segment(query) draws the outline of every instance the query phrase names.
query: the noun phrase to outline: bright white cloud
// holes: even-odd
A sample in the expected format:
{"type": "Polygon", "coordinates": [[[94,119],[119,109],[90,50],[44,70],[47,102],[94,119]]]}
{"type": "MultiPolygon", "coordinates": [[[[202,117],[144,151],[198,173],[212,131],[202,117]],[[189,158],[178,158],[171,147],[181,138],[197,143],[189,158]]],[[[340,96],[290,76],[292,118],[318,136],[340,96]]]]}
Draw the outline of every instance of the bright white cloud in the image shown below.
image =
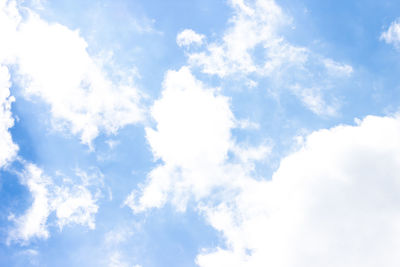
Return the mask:
{"type": "Polygon", "coordinates": [[[10,94],[10,90],[9,89],[11,84],[9,80],[10,78],[8,68],[0,64],[0,149],[0,168],[4,166],[15,158],[18,150],[18,145],[14,144],[9,130],[14,124],[11,112],[11,105],[14,99],[10,94]]]}
{"type": "MultiPolygon", "coordinates": [[[[334,88],[335,81],[340,78],[349,77],[353,71],[351,66],[325,58],[311,51],[307,48],[291,44],[282,37],[282,29],[292,24],[291,20],[273,0],[256,0],[252,1],[236,0],[229,1],[234,11],[234,15],[229,19],[230,25],[221,38],[208,44],[204,50],[188,53],[188,60],[191,65],[200,67],[203,72],[208,74],[217,75],[222,78],[254,75],[259,79],[268,79],[270,88],[275,94],[282,90],[298,88],[291,92],[297,96],[308,109],[319,115],[335,115],[339,107],[336,100],[328,98],[325,92],[334,88]]],[[[247,86],[251,87],[258,84],[254,81],[247,86]]]]}
{"type": "Polygon", "coordinates": [[[132,80],[132,74],[122,73],[117,82],[111,80],[103,69],[103,64],[110,64],[103,59],[92,58],[87,51],[87,44],[77,30],[73,31],[62,25],[47,23],[31,10],[27,10],[27,17],[23,19],[14,1],[0,0],[0,23],[0,34],[3,40],[0,46],[0,51],[6,54],[0,54],[0,63],[18,65],[17,72],[19,76],[19,84],[23,89],[26,96],[37,96],[50,105],[52,115],[57,126],[62,128],[66,128],[74,134],[79,134],[83,143],[89,144],[102,131],[112,134],[125,125],[142,121],[144,116],[139,102],[141,97],[132,80]]]}
{"type": "Polygon", "coordinates": [[[386,31],[381,34],[380,39],[385,41],[387,44],[391,44],[398,48],[400,47],[400,20],[395,20],[386,31]]]}
{"type": "Polygon", "coordinates": [[[24,172],[20,174],[21,183],[27,187],[31,194],[33,199],[31,207],[21,216],[10,215],[9,219],[15,222],[15,226],[9,233],[7,242],[10,243],[16,241],[25,244],[35,238],[46,239],[49,237],[48,224],[49,215],[55,211],[56,222],[60,229],[69,224],[78,224],[87,226],[91,229],[95,229],[95,215],[98,209],[97,201],[100,195],[97,185],[102,178],[100,174],[96,173],[91,176],[83,172],[76,172],[81,179],[81,183],[73,183],[69,178],[63,178],[60,183],[55,182],[54,180],[44,174],[42,170],[33,164],[26,163],[24,172]]]}
{"type": "Polygon", "coordinates": [[[186,209],[186,202],[192,194],[197,200],[208,195],[214,188],[232,181],[228,174],[236,171],[235,166],[226,166],[229,151],[237,150],[249,163],[269,152],[266,148],[258,149],[234,146],[231,137],[230,131],[236,124],[230,108],[229,99],[221,95],[214,89],[206,87],[192,75],[188,68],[184,67],[178,71],[168,71],[163,86],[162,98],[157,100],[151,110],[151,114],[157,123],[156,129],[146,129],[147,139],[156,158],[161,159],[164,163],[153,170],[149,175],[147,184],[143,186],[141,192],[133,192],[127,199],[125,204],[131,207],[136,213],[150,208],[163,206],[166,201],[170,200],[181,210],[186,209]]]}
{"type": "Polygon", "coordinates": [[[193,44],[200,45],[202,44],[204,39],[205,39],[205,36],[201,34],[199,34],[190,29],[185,29],[177,35],[177,37],[176,41],[178,45],[178,46],[182,47],[183,46],[189,46],[193,44]]]}
{"type": "Polygon", "coordinates": [[[400,188],[400,182],[398,178],[400,159],[400,142],[398,137],[400,133],[400,118],[380,117],[369,116],[358,126],[340,126],[327,130],[315,132],[308,136],[303,148],[283,159],[279,168],[272,177],[272,181],[260,181],[250,180],[242,186],[239,195],[216,206],[203,208],[210,224],[224,234],[228,248],[203,253],[197,257],[198,266],[207,267],[220,266],[225,262],[232,262],[233,266],[374,266],[379,265],[396,266],[400,263],[398,256],[400,228],[398,227],[400,217],[398,192],[400,188]]]}

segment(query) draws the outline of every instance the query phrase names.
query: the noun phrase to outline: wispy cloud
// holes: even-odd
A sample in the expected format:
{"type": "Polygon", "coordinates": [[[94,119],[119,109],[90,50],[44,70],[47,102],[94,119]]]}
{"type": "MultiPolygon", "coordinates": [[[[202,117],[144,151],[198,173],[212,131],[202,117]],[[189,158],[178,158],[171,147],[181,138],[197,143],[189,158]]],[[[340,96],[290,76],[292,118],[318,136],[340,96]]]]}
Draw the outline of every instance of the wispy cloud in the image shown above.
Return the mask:
{"type": "Polygon", "coordinates": [[[48,228],[48,219],[51,213],[55,212],[56,223],[61,231],[64,226],[72,224],[77,224],[86,226],[91,229],[95,229],[95,219],[94,217],[98,210],[97,200],[101,195],[100,188],[102,177],[101,173],[88,174],[79,170],[76,174],[82,181],[75,181],[63,176],[60,182],[44,174],[42,170],[35,165],[30,163],[25,163],[25,170],[19,174],[21,183],[27,187],[32,196],[32,205],[24,214],[18,217],[12,214],[8,218],[15,223],[14,227],[9,233],[7,243],[18,242],[23,244],[27,244],[33,239],[47,239],[50,235],[48,228]]]}
{"type": "Polygon", "coordinates": [[[338,62],[320,55],[305,47],[294,45],[287,41],[282,34],[282,30],[293,24],[292,19],[272,0],[263,1],[228,1],[235,12],[229,21],[229,26],[222,36],[207,44],[204,50],[196,51],[191,51],[187,53],[189,63],[193,66],[200,67],[202,72],[220,77],[225,79],[250,76],[259,80],[266,80],[274,94],[296,87],[292,93],[300,99],[305,106],[318,115],[335,115],[339,106],[336,99],[327,96],[325,92],[333,89],[336,81],[351,76],[353,69],[350,65],[338,62]]]}

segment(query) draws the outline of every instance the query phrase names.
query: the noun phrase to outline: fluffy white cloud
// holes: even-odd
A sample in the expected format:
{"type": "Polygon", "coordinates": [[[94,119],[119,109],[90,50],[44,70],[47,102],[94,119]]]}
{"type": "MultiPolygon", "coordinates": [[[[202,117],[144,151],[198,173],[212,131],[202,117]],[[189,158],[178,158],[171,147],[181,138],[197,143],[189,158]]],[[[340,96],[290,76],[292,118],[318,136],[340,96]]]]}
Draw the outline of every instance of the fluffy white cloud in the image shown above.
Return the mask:
{"type": "Polygon", "coordinates": [[[230,78],[233,74],[236,79],[241,76],[255,75],[258,79],[268,79],[270,89],[276,94],[283,90],[289,90],[300,99],[305,106],[315,113],[321,115],[335,115],[338,108],[337,100],[327,97],[325,92],[334,88],[335,81],[344,77],[349,77],[353,71],[352,67],[346,64],[337,62],[314,53],[307,48],[291,44],[282,37],[282,29],[292,24],[291,20],[273,0],[231,0],[229,2],[234,11],[234,15],[229,19],[230,25],[221,38],[208,44],[204,50],[188,53],[188,60],[191,65],[200,67],[203,72],[208,74],[217,75],[222,78],[230,78]]]}
{"type": "Polygon", "coordinates": [[[123,126],[141,121],[144,115],[139,103],[141,97],[132,80],[132,73],[122,73],[118,79],[111,80],[102,65],[106,63],[104,58],[92,58],[87,51],[87,44],[77,30],[73,31],[62,25],[47,23],[31,10],[26,10],[27,15],[24,19],[18,9],[15,1],[0,0],[0,33],[2,40],[0,47],[0,63],[16,65],[19,83],[27,97],[32,96],[37,96],[50,105],[52,115],[58,127],[69,129],[74,134],[79,134],[83,143],[89,144],[102,131],[109,133],[114,133],[123,126]]]}
{"type": "Polygon", "coordinates": [[[398,255],[400,231],[399,224],[400,214],[398,193],[400,189],[399,172],[400,156],[400,118],[380,117],[369,116],[357,126],[340,126],[327,130],[315,132],[308,136],[303,148],[283,159],[279,168],[273,176],[271,181],[260,181],[250,180],[241,187],[240,193],[233,198],[213,207],[203,207],[204,212],[212,226],[221,231],[225,236],[228,248],[203,253],[197,257],[198,266],[207,267],[220,266],[225,262],[232,262],[232,266],[372,266],[380,265],[396,266],[400,263],[398,255]]]}
{"type": "Polygon", "coordinates": [[[395,20],[386,31],[381,34],[380,39],[385,41],[386,43],[394,45],[397,49],[398,48],[400,47],[400,20],[395,20]]]}
{"type": "Polygon", "coordinates": [[[56,222],[61,230],[65,225],[74,224],[86,225],[91,229],[95,229],[95,215],[98,209],[97,201],[100,196],[98,186],[94,186],[102,180],[101,174],[97,173],[90,175],[80,171],[76,173],[81,179],[81,183],[73,183],[71,179],[64,178],[58,183],[43,173],[43,171],[34,164],[26,163],[24,172],[20,174],[21,183],[27,187],[31,194],[33,199],[31,207],[22,215],[18,217],[12,214],[9,219],[15,222],[15,226],[9,233],[7,242],[10,243],[16,241],[24,244],[29,242],[32,238],[40,238],[45,239],[49,237],[48,224],[49,215],[55,211],[56,222]],[[92,189],[92,187],[97,187],[97,189],[92,189]]]}
{"type": "Polygon", "coordinates": [[[10,94],[10,77],[9,73],[8,68],[0,64],[0,149],[0,168],[4,166],[15,158],[18,150],[18,146],[13,143],[11,135],[8,129],[13,126],[14,122],[11,112],[11,105],[14,99],[10,94]]]}
{"type": "Polygon", "coordinates": [[[241,173],[241,169],[226,163],[229,151],[240,154],[237,158],[245,167],[252,168],[251,163],[262,158],[268,154],[269,149],[264,143],[258,148],[236,145],[232,142],[230,130],[236,125],[230,106],[229,99],[219,94],[217,90],[206,87],[192,75],[188,68],[184,67],[178,71],[169,71],[165,78],[161,99],[157,100],[151,110],[151,114],[157,123],[156,129],[146,129],[147,139],[156,158],[161,159],[164,163],[156,168],[149,174],[147,183],[142,188],[142,192],[133,192],[127,199],[125,204],[131,207],[136,213],[150,208],[163,206],[170,199],[178,209],[185,210],[188,199],[193,195],[196,200],[206,196],[214,189],[227,183],[233,183],[234,172],[241,173]]]}
{"type": "Polygon", "coordinates": [[[212,175],[212,170],[222,163],[227,156],[227,151],[230,145],[230,128],[234,125],[233,116],[229,108],[229,100],[225,97],[218,95],[214,89],[207,88],[192,75],[188,68],[183,68],[178,71],[168,71],[163,85],[164,89],[160,100],[156,101],[150,112],[158,124],[156,131],[147,127],[146,132],[148,141],[156,158],[162,159],[165,164],[159,166],[149,174],[149,181],[143,190],[143,194],[136,203],[134,193],[125,202],[135,211],[140,211],[147,208],[163,206],[171,189],[176,192],[175,203],[184,209],[187,195],[192,191],[197,195],[204,194],[212,184],[217,183],[220,178],[216,174],[212,175]],[[203,171],[210,172],[204,175],[203,171]]]}
{"type": "Polygon", "coordinates": [[[183,46],[189,46],[193,44],[200,45],[203,43],[203,39],[205,39],[205,36],[201,34],[199,34],[190,29],[185,29],[177,35],[177,37],[176,41],[178,45],[178,46],[182,47],[183,46]]]}

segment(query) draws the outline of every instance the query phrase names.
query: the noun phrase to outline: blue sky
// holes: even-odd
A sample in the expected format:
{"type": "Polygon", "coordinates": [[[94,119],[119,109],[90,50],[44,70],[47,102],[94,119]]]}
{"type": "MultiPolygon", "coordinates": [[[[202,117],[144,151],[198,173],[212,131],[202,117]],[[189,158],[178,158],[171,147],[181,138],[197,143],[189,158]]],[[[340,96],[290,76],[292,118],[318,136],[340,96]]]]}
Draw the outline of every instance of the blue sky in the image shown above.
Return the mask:
{"type": "Polygon", "coordinates": [[[399,266],[400,185],[400,83],[400,3],[396,1],[362,1],[194,0],[102,1],[0,0],[0,266],[88,266],[127,267],[192,266],[208,267],[309,266],[399,266]]]}

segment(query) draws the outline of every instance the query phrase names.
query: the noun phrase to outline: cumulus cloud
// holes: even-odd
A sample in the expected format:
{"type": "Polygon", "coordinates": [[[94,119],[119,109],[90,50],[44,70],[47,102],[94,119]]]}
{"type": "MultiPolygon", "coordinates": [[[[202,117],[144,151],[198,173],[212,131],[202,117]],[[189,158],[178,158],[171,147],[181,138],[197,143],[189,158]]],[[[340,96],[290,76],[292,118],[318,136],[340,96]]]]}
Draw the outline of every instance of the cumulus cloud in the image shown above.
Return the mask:
{"type": "Polygon", "coordinates": [[[365,266],[396,266],[400,263],[397,255],[400,247],[399,208],[400,200],[398,196],[400,181],[398,177],[400,162],[400,118],[368,116],[354,127],[344,125],[314,132],[306,136],[299,149],[281,160],[280,166],[270,179],[253,176],[250,160],[265,160],[269,148],[251,149],[234,141],[230,133],[236,123],[230,110],[229,99],[208,88],[194,77],[187,67],[177,71],[171,71],[166,75],[162,96],[154,105],[152,114],[157,124],[156,129],[147,129],[147,138],[155,156],[164,162],[149,174],[147,182],[125,200],[135,213],[161,207],[168,201],[181,211],[185,210],[188,200],[192,199],[195,206],[211,226],[221,232],[225,245],[213,248],[205,248],[195,259],[200,267],[235,266],[365,266]],[[228,157],[229,151],[238,154],[238,161],[228,157]]]}
{"type": "MultiPolygon", "coordinates": [[[[222,78],[241,77],[255,76],[259,80],[267,79],[270,88],[275,94],[283,90],[291,89],[295,87],[305,92],[292,91],[308,109],[319,115],[335,115],[339,107],[336,100],[326,95],[326,91],[333,89],[335,82],[340,78],[351,76],[353,70],[351,66],[322,56],[305,47],[293,45],[282,36],[282,29],[292,25],[292,21],[273,0],[256,0],[252,1],[236,0],[229,1],[234,12],[229,21],[230,25],[221,38],[209,43],[203,50],[187,53],[190,65],[198,67],[205,73],[218,76],[222,78]],[[315,106],[318,100],[318,107],[315,106]]],[[[249,86],[255,85],[253,81],[249,86]]]]}
{"type": "Polygon", "coordinates": [[[177,35],[177,37],[176,41],[178,45],[178,46],[182,47],[183,46],[189,46],[193,44],[200,45],[203,43],[203,39],[205,39],[205,36],[201,34],[199,34],[190,29],[185,29],[177,35]]]}
{"type": "Polygon", "coordinates": [[[10,77],[9,73],[8,68],[0,64],[0,148],[0,168],[4,167],[8,163],[12,161],[17,155],[18,147],[16,144],[14,144],[9,130],[14,124],[11,111],[11,105],[14,99],[10,94],[10,77]]]}
{"type": "MultiPolygon", "coordinates": [[[[340,126],[315,132],[307,136],[300,149],[284,158],[270,180],[260,180],[252,177],[246,161],[231,164],[225,153],[232,148],[230,135],[232,116],[229,111],[229,105],[223,97],[213,95],[191,76],[187,69],[168,73],[164,87],[164,94],[152,111],[159,126],[154,130],[148,130],[148,138],[155,155],[163,160],[164,164],[153,170],[138,199],[129,203],[136,212],[163,205],[167,201],[171,201],[179,211],[190,196],[195,198],[198,209],[212,226],[224,235],[225,247],[207,248],[197,256],[196,262],[200,267],[233,266],[374,266],[382,264],[386,266],[397,266],[399,262],[397,256],[400,245],[399,210],[400,199],[397,195],[400,185],[398,177],[400,162],[400,118],[369,116],[355,126],[340,126]],[[193,88],[204,97],[208,96],[207,105],[219,103],[218,108],[223,110],[221,118],[209,117],[208,112],[212,107],[193,107],[188,94],[194,95],[193,88]],[[184,88],[168,79],[175,78],[188,81],[184,88]],[[199,116],[191,120],[185,119],[188,114],[199,116]],[[212,124],[218,119],[226,123],[212,124]],[[166,149],[172,143],[176,149],[166,149]],[[207,136],[214,131],[215,135],[207,136]],[[194,138],[188,143],[189,138],[194,138]]],[[[199,94],[195,99],[202,99],[199,94]]]]}
{"type": "Polygon", "coordinates": [[[399,235],[399,200],[398,194],[400,183],[398,178],[400,158],[400,143],[398,137],[400,133],[400,117],[366,117],[358,126],[340,126],[330,129],[315,132],[308,136],[304,145],[300,150],[283,159],[279,168],[274,174],[271,181],[260,181],[250,180],[242,186],[239,194],[234,198],[211,207],[202,208],[211,225],[222,232],[226,239],[227,249],[218,248],[212,251],[206,251],[197,257],[198,266],[207,267],[220,266],[225,262],[232,262],[232,266],[374,266],[379,265],[396,266],[400,263],[397,254],[400,244],[397,240],[399,235]]]}
{"type": "Polygon", "coordinates": [[[150,208],[161,207],[169,200],[180,210],[185,210],[187,202],[191,196],[198,200],[208,195],[214,189],[227,183],[233,183],[232,174],[236,172],[240,173],[244,171],[226,162],[229,151],[240,154],[237,159],[246,167],[251,168],[251,163],[264,157],[269,152],[269,148],[264,143],[258,148],[236,145],[231,139],[231,130],[235,125],[235,120],[230,108],[229,98],[220,95],[216,89],[208,88],[194,77],[186,66],[178,71],[168,71],[163,84],[163,90],[161,98],[155,102],[151,110],[151,114],[157,123],[156,129],[146,128],[146,136],[155,157],[162,160],[163,164],[152,170],[148,176],[148,180],[139,192],[133,192],[126,200],[125,204],[131,207],[136,213],[150,208]]]}
{"type": "Polygon", "coordinates": [[[391,23],[391,24],[387,30],[388,31],[383,32],[380,37],[380,40],[384,40],[387,44],[391,44],[398,48],[400,47],[400,20],[398,19],[391,23]]]}
{"type": "Polygon", "coordinates": [[[48,224],[48,219],[51,213],[55,213],[56,222],[60,229],[69,224],[77,224],[87,226],[91,229],[95,229],[95,215],[98,209],[97,201],[100,196],[99,186],[96,186],[102,178],[100,173],[88,174],[79,170],[76,175],[80,177],[80,182],[74,182],[70,179],[65,177],[59,182],[44,174],[42,170],[35,165],[30,163],[25,163],[25,170],[20,175],[21,183],[27,187],[32,197],[32,203],[29,209],[21,216],[10,215],[9,219],[15,223],[14,227],[9,233],[7,243],[20,242],[23,244],[29,243],[33,238],[46,239],[49,237],[48,224]]]}
{"type": "Polygon", "coordinates": [[[56,125],[80,136],[82,142],[88,144],[102,131],[111,135],[125,125],[135,123],[143,120],[143,111],[140,105],[141,96],[132,79],[132,75],[128,73],[122,73],[118,79],[111,79],[109,74],[104,70],[103,65],[108,63],[105,58],[95,58],[88,54],[86,41],[82,38],[77,30],[71,30],[64,26],[56,23],[47,23],[31,10],[26,10],[27,15],[23,17],[20,12],[15,1],[0,0],[0,34],[3,40],[0,45],[0,63],[17,66],[16,71],[18,83],[27,97],[37,96],[50,106],[52,116],[56,125]]]}

